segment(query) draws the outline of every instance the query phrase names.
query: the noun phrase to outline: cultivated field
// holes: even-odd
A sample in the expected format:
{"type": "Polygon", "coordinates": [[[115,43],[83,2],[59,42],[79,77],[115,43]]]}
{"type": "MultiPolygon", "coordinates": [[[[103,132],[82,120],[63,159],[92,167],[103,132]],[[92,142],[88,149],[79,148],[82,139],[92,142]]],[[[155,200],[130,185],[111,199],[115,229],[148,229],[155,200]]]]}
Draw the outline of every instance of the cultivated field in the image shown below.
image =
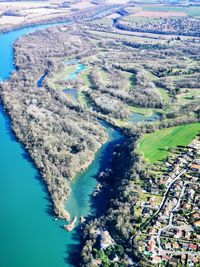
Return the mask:
{"type": "Polygon", "coordinates": [[[148,6],[144,7],[144,10],[149,11],[166,12],[185,13],[189,16],[196,17],[200,17],[200,7],[198,6],[187,6],[189,7],[183,6],[175,6],[159,5],[155,6],[156,5],[152,6],[148,6]]]}
{"type": "Polygon", "coordinates": [[[179,16],[183,17],[187,16],[187,13],[181,12],[164,11],[140,11],[135,14],[136,17],[140,17],[155,18],[162,18],[175,17],[179,17],[179,16]]]}
{"type": "Polygon", "coordinates": [[[158,130],[155,132],[150,134],[146,134],[142,137],[139,148],[140,151],[148,162],[154,163],[163,160],[165,160],[169,154],[171,149],[175,148],[178,146],[186,146],[190,144],[195,137],[199,134],[200,134],[200,125],[199,123],[195,123],[193,124],[183,125],[160,130],[158,130]]]}

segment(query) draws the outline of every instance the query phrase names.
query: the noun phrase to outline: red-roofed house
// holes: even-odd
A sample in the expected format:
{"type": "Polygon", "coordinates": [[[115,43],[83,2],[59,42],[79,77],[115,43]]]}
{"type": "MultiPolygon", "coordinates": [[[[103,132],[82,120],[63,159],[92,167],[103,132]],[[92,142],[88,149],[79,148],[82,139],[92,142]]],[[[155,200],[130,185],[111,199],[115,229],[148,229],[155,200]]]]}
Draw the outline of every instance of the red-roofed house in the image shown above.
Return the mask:
{"type": "Polygon", "coordinates": [[[155,241],[150,241],[148,248],[149,251],[153,253],[155,248],[155,241]]]}
{"type": "Polygon", "coordinates": [[[171,259],[171,257],[166,255],[164,255],[163,254],[162,259],[166,261],[170,261],[171,259]]]}
{"type": "Polygon", "coordinates": [[[198,249],[198,245],[196,244],[190,244],[189,247],[191,250],[197,250],[198,249]]]}

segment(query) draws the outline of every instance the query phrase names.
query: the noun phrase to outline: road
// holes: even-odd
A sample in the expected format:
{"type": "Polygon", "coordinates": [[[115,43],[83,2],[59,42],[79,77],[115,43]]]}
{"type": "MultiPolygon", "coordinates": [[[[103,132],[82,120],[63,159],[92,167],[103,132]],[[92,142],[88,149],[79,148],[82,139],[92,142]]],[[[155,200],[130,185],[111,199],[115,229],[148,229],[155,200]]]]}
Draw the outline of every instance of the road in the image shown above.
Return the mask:
{"type": "Polygon", "coordinates": [[[157,241],[159,249],[165,252],[167,251],[163,249],[161,245],[160,237],[163,231],[164,231],[171,228],[173,229],[178,228],[178,229],[181,227],[177,226],[174,226],[172,222],[173,222],[174,211],[175,212],[177,212],[180,205],[180,202],[184,194],[185,188],[185,183],[181,191],[178,201],[176,205],[171,211],[170,218],[169,216],[169,221],[168,225],[160,229],[159,228],[158,234],[156,240],[157,238],[157,241]]]}

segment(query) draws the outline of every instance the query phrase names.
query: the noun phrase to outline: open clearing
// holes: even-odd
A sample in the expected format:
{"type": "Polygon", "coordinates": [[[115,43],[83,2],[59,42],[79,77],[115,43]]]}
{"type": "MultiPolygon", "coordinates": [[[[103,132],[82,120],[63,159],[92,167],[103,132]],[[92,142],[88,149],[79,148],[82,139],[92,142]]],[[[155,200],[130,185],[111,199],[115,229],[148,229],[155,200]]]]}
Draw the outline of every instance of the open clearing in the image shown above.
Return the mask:
{"type": "Polygon", "coordinates": [[[145,134],[142,138],[139,147],[140,153],[142,153],[146,161],[153,163],[157,162],[161,160],[165,160],[170,152],[170,149],[172,149],[180,145],[181,146],[185,146],[189,145],[192,141],[200,132],[200,123],[193,123],[191,124],[178,126],[160,130],[157,130],[156,132],[149,134],[145,134]]]}

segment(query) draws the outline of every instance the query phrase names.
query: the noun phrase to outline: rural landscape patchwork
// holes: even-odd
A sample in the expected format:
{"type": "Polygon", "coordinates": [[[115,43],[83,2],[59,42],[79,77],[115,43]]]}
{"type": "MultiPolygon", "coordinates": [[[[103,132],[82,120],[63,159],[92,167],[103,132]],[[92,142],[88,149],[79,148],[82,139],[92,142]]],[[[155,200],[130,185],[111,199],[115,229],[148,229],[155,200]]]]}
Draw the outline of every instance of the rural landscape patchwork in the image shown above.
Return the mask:
{"type": "Polygon", "coordinates": [[[40,1],[0,0],[0,191],[0,267],[120,267],[182,266],[200,267],[200,0],[46,0],[40,1]]]}

